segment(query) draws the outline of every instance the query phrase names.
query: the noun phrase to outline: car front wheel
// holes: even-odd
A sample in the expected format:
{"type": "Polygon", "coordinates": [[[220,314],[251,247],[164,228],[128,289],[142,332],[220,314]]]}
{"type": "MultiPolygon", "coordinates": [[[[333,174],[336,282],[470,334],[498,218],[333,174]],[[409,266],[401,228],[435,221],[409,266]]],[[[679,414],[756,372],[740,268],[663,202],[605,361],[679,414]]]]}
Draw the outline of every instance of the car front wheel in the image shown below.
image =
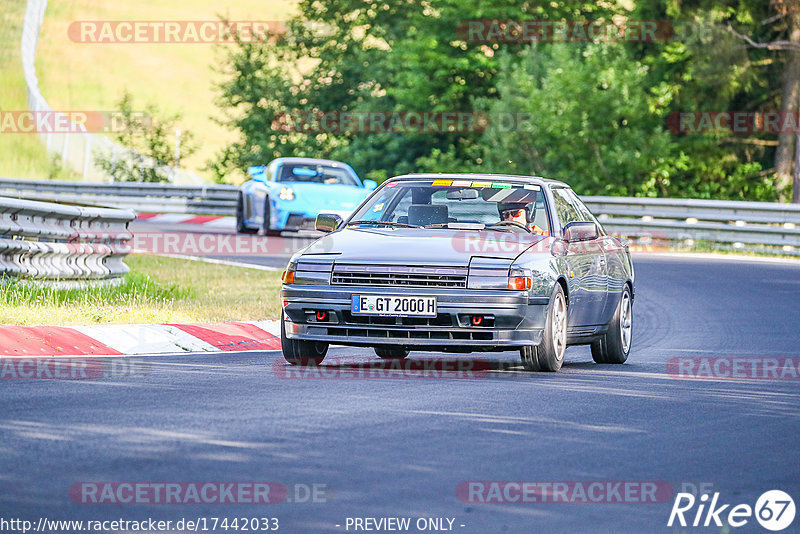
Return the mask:
{"type": "Polygon", "coordinates": [[[547,371],[554,372],[559,370],[563,363],[566,348],[567,332],[567,305],[563,290],[560,284],[556,283],[554,291],[551,297],[541,344],[537,346],[528,346],[521,349],[522,362],[526,369],[533,371],[547,371]]]}
{"type": "Polygon", "coordinates": [[[592,357],[596,363],[613,363],[620,364],[626,361],[630,352],[632,337],[632,299],[629,286],[626,284],[614,315],[606,333],[598,340],[592,343],[591,347],[592,357]]]}
{"type": "Polygon", "coordinates": [[[328,343],[320,342],[289,339],[286,335],[285,319],[281,318],[281,344],[283,356],[287,362],[293,365],[307,366],[310,365],[319,365],[324,359],[328,350],[328,343]]]}

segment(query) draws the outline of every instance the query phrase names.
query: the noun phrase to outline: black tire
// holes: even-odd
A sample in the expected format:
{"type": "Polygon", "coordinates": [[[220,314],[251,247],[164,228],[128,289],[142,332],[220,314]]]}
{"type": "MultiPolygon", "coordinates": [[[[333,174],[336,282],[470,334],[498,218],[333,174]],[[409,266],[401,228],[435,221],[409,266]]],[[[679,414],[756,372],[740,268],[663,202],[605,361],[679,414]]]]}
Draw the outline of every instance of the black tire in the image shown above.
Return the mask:
{"type": "Polygon", "coordinates": [[[377,356],[384,359],[404,359],[408,356],[410,351],[404,347],[396,346],[385,346],[381,347],[374,347],[374,350],[377,356]]]}
{"type": "Polygon", "coordinates": [[[557,283],[550,300],[542,342],[539,346],[526,346],[521,349],[521,357],[524,367],[531,371],[540,371],[555,372],[559,370],[563,364],[566,347],[567,321],[567,314],[568,308],[561,284],[557,283]]]}
{"type": "Polygon", "coordinates": [[[632,308],[633,302],[629,286],[626,284],[614,315],[608,326],[607,332],[598,340],[592,343],[591,348],[592,357],[596,363],[621,364],[626,361],[630,352],[632,340],[632,308]]]}
{"type": "Polygon", "coordinates": [[[244,220],[244,202],[243,195],[239,194],[237,202],[236,213],[236,229],[237,233],[250,234],[258,233],[258,229],[253,229],[246,226],[244,220]]]}
{"type": "Polygon", "coordinates": [[[270,225],[271,216],[270,218],[271,213],[270,200],[268,196],[265,200],[264,213],[263,229],[266,236],[279,236],[281,232],[278,230],[271,229],[270,225]]]}
{"type": "Polygon", "coordinates": [[[284,319],[282,317],[281,322],[281,345],[283,355],[286,361],[292,365],[306,366],[311,365],[319,365],[324,359],[329,347],[328,343],[312,341],[295,340],[287,338],[284,319]]]}

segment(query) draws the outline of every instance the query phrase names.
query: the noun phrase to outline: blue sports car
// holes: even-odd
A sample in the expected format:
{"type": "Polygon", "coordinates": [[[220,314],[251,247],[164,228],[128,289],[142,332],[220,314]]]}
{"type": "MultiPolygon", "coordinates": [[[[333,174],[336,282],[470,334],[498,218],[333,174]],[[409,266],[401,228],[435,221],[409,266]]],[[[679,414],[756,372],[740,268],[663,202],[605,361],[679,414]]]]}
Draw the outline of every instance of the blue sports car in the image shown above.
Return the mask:
{"type": "Polygon", "coordinates": [[[266,235],[276,235],[284,230],[313,230],[316,217],[320,212],[340,214],[345,219],[378,184],[372,180],[361,180],[348,164],[329,160],[291,157],[275,159],[265,166],[252,166],[247,171],[253,178],[241,185],[236,212],[237,232],[242,233],[257,233],[262,227],[266,235]]]}

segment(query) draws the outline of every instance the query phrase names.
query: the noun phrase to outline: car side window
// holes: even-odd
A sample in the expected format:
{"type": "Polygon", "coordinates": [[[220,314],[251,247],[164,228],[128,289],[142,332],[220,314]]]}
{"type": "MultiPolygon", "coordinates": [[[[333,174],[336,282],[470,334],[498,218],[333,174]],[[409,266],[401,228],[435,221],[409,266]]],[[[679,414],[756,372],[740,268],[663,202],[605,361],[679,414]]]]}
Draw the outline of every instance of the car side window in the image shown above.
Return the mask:
{"type": "Polygon", "coordinates": [[[583,220],[578,211],[570,200],[566,188],[552,188],[552,191],[555,202],[555,209],[559,219],[562,228],[570,223],[583,220]]]}
{"type": "Polygon", "coordinates": [[[393,199],[396,195],[396,191],[391,189],[384,191],[376,201],[374,204],[373,208],[359,218],[362,220],[392,220],[392,218],[387,216],[387,210],[391,204],[393,199]]]}
{"type": "Polygon", "coordinates": [[[605,235],[605,232],[600,223],[574,191],[570,189],[566,189],[568,195],[571,200],[573,205],[579,213],[581,220],[595,222],[601,235],[605,235]]]}
{"type": "Polygon", "coordinates": [[[533,219],[533,223],[540,228],[547,230],[549,230],[549,225],[546,206],[544,196],[543,194],[539,194],[535,203],[533,207],[534,208],[533,219]]]}

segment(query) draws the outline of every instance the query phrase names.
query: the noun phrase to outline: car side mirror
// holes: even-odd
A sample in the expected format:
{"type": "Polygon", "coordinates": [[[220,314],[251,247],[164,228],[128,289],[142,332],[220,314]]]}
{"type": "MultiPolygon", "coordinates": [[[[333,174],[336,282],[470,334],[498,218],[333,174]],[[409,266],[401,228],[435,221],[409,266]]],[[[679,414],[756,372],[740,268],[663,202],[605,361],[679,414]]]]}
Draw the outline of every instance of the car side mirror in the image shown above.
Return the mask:
{"type": "Polygon", "coordinates": [[[588,221],[569,222],[564,229],[564,240],[568,242],[576,242],[593,240],[599,238],[599,231],[597,226],[594,222],[588,221]]]}
{"type": "Polygon", "coordinates": [[[341,224],[343,220],[339,215],[333,214],[320,213],[317,216],[315,223],[315,229],[322,232],[329,233],[335,231],[341,224]]]}
{"type": "Polygon", "coordinates": [[[363,182],[364,188],[370,191],[374,190],[377,188],[378,184],[376,181],[369,179],[364,179],[363,182]]]}

